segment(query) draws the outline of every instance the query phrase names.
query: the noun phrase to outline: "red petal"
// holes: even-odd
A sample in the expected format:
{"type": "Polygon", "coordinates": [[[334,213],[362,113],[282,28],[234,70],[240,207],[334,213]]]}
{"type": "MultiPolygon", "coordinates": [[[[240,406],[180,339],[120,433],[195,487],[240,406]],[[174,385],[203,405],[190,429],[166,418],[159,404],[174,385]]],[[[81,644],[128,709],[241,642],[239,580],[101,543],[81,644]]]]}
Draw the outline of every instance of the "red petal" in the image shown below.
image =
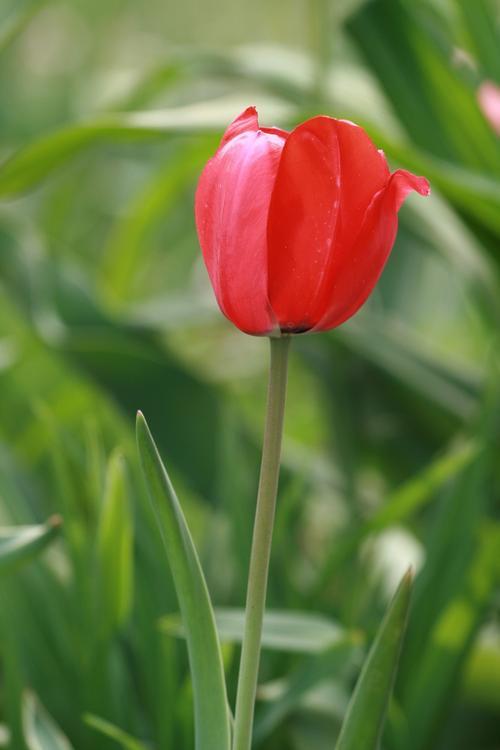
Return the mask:
{"type": "Polygon", "coordinates": [[[424,196],[430,195],[430,185],[426,178],[417,176],[403,169],[395,171],[391,176],[390,185],[396,210],[400,208],[406,198],[413,190],[424,196]]]}
{"type": "Polygon", "coordinates": [[[289,136],[289,132],[280,128],[276,127],[261,127],[260,130],[265,133],[270,134],[278,135],[284,139],[286,140],[289,136]]]}
{"type": "Polygon", "coordinates": [[[428,195],[430,191],[429,184],[425,178],[419,177],[403,170],[399,170],[391,175],[388,185],[375,196],[366,213],[358,236],[348,253],[339,254],[332,265],[329,308],[314,330],[326,330],[336,327],[355,314],[367,299],[377,282],[389,257],[396,237],[398,222],[397,213],[405,197],[414,189],[422,195],[428,195]]]}
{"type": "Polygon", "coordinates": [[[329,292],[331,267],[337,254],[350,244],[357,233],[372,197],[388,182],[389,172],[384,156],[377,150],[364,131],[351,123],[327,117],[316,117],[302,124],[291,133],[284,148],[272,197],[268,223],[270,300],[274,312],[282,327],[289,330],[307,329],[315,326],[324,314],[330,299],[329,292]]]}
{"type": "Polygon", "coordinates": [[[329,257],[334,238],[340,200],[340,156],[336,129],[333,121],[323,116],[309,120],[296,128],[289,136],[284,147],[271,199],[268,224],[269,263],[269,298],[274,312],[282,328],[292,330],[311,328],[315,313],[315,305],[324,272],[325,258],[329,257]]]}
{"type": "Polygon", "coordinates": [[[224,134],[219,147],[221,147],[232,139],[245,132],[256,132],[259,128],[257,109],[253,106],[249,107],[243,112],[229,125],[224,134]]]}
{"type": "Polygon", "coordinates": [[[218,302],[225,315],[243,331],[257,335],[270,333],[276,324],[268,301],[267,284],[267,246],[266,231],[269,202],[284,141],[280,136],[263,133],[253,127],[257,117],[250,108],[230,126],[217,153],[207,164],[200,178],[196,195],[195,208],[198,233],[205,261],[218,302]]]}
{"type": "Polygon", "coordinates": [[[365,131],[360,127],[348,121],[340,120],[337,125],[341,157],[341,176],[342,184],[341,207],[341,220],[337,237],[337,244],[343,245],[351,243],[353,238],[358,232],[366,211],[376,193],[387,185],[390,176],[390,172],[383,152],[377,149],[365,131]]]}

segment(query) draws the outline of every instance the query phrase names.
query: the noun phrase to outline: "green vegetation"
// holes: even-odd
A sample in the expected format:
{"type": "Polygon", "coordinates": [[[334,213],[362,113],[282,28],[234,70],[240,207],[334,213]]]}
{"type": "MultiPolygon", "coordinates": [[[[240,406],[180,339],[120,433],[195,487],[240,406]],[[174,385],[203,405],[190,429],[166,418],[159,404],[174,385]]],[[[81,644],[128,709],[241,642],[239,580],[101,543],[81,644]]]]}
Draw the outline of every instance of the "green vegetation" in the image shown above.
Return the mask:
{"type": "MultiPolygon", "coordinates": [[[[283,458],[255,727],[258,750],[332,750],[361,669],[398,584],[410,565],[416,572],[407,632],[381,744],[382,750],[496,750],[500,744],[499,493],[500,362],[497,349],[500,312],[500,141],[477,107],[476,90],[485,78],[500,83],[500,23],[495,0],[364,0],[231,3],[227,0],[167,4],[154,0],[7,0],[0,9],[1,144],[0,207],[0,745],[17,750],[191,750],[194,746],[194,716],[207,683],[217,711],[231,719],[222,699],[220,671],[225,671],[231,708],[234,703],[264,410],[268,342],[236,332],[215,307],[193,228],[193,196],[197,176],[228,122],[248,104],[257,104],[262,123],[290,127],[319,111],[363,124],[392,163],[429,177],[434,193],[424,202],[412,196],[401,212],[397,243],[375,295],[356,318],[330,334],[297,337],[292,348],[283,458]],[[176,543],[186,566],[199,573],[198,613],[222,645],[213,669],[193,634],[179,623],[179,603],[137,454],[134,417],[142,409],[179,498],[180,508],[144,428],[141,451],[166,498],[162,513],[178,520],[176,543]],[[191,682],[186,641],[199,667],[191,682]],[[185,515],[198,555],[183,531],[185,515]]],[[[400,634],[407,603],[404,583],[369,660],[396,660],[395,641],[388,647],[388,627],[400,634]]],[[[377,691],[365,672],[349,715],[374,707],[371,689],[383,714],[390,681],[377,691]]],[[[363,750],[348,724],[340,746],[363,750]]],[[[372,742],[381,727],[368,716],[366,728],[372,742]]],[[[180,606],[187,612],[197,606],[179,591],[180,606]]]]}

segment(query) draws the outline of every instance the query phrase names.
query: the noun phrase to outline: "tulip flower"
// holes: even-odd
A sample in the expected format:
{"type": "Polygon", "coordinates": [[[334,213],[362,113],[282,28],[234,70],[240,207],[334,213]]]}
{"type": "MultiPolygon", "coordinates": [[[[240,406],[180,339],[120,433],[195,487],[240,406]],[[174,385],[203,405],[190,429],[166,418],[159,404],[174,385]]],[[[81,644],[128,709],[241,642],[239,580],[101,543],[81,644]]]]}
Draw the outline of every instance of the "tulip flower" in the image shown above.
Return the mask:
{"type": "Polygon", "coordinates": [[[500,136],[500,86],[491,81],[485,80],[480,86],[477,92],[477,97],[479,106],[483,114],[488,121],[492,129],[500,136]]]}
{"type": "Polygon", "coordinates": [[[427,180],[404,170],[390,172],[384,153],[376,148],[364,130],[351,122],[324,116],[311,118],[290,132],[275,128],[259,127],[256,109],[250,106],[227,129],[217,151],[204,168],[196,193],[196,224],[205,262],[221,311],[242,331],[255,335],[294,334],[327,330],[340,325],[354,314],[368,298],[380,276],[396,238],[399,209],[408,194],[414,190],[423,195],[430,193],[427,180]]]}

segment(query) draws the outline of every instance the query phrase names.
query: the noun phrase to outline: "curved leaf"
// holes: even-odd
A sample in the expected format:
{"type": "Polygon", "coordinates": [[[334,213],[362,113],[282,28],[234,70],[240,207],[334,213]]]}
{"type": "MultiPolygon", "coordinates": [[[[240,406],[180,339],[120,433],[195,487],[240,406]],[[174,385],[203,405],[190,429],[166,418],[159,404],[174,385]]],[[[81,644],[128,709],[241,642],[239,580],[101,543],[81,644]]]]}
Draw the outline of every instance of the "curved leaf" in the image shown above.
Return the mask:
{"type": "Polygon", "coordinates": [[[336,750],[377,750],[382,732],[395,677],[407,621],[412,582],[412,575],[410,570],[403,578],[389,609],[382,623],[366,660],[348,708],[336,746],[336,750]]]}
{"type": "MultiPolygon", "coordinates": [[[[91,147],[108,143],[135,142],[154,139],[164,140],[167,135],[182,135],[196,133],[218,133],[222,131],[235,112],[242,110],[246,105],[243,99],[228,98],[214,102],[206,102],[158,111],[115,114],[68,126],[40,138],[17,152],[0,166],[0,197],[9,197],[19,195],[35,187],[46,177],[67,161],[91,147]]],[[[272,102],[268,108],[271,117],[282,114],[283,108],[272,102]]]]}
{"type": "MultiPolygon", "coordinates": [[[[261,648],[286,652],[309,653],[319,653],[351,638],[352,634],[341,627],[335,622],[321,615],[304,612],[292,612],[267,610],[264,616],[261,648]]],[[[244,608],[218,608],[214,611],[220,641],[241,644],[243,639],[245,616],[244,608]]],[[[174,614],[161,618],[160,627],[165,633],[178,637],[185,637],[186,631],[179,616],[174,614]]]]}
{"type": "Polygon", "coordinates": [[[106,488],[97,533],[98,583],[101,632],[106,635],[122,625],[128,616],[132,604],[133,588],[133,522],[127,494],[127,482],[124,459],[120,452],[116,452],[111,456],[108,466],[106,480],[106,488]]]}
{"type": "Polygon", "coordinates": [[[23,703],[23,729],[25,742],[29,750],[72,750],[72,747],[68,740],[42,705],[34,694],[29,691],[25,693],[23,703]]]}
{"type": "Polygon", "coordinates": [[[186,632],[194,695],[196,750],[230,750],[230,722],[223,666],[213,611],[208,590],[195,548],[178,500],[171,484],[143,415],[139,412],[137,416],[137,443],[144,474],[172,573],[186,632]]]}
{"type": "Polygon", "coordinates": [[[83,718],[86,724],[101,734],[113,740],[126,750],[147,750],[147,746],[117,726],[93,714],[86,714],[83,718]]]}
{"type": "Polygon", "coordinates": [[[29,560],[44,549],[58,534],[62,521],[59,516],[52,516],[45,524],[2,528],[0,530],[0,573],[29,560]]]}

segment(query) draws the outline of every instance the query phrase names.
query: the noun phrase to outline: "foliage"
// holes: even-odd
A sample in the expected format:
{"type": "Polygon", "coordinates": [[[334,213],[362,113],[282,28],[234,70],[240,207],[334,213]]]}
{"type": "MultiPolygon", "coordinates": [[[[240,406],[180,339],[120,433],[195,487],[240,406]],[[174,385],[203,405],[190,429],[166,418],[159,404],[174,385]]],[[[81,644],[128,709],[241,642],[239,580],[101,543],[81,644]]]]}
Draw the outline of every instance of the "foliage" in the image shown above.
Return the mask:
{"type": "MultiPolygon", "coordinates": [[[[292,358],[282,477],[269,591],[270,610],[292,614],[308,612],[339,635],[315,651],[274,642],[264,651],[255,738],[261,750],[332,749],[361,666],[398,581],[411,563],[417,572],[407,635],[382,745],[385,750],[494,750],[499,744],[500,691],[498,602],[500,529],[497,516],[500,385],[497,342],[500,313],[500,143],[476,106],[476,87],[485,78],[500,80],[498,23],[493,1],[382,0],[277,4],[184,3],[174,11],[159,2],[10,1],[1,6],[0,69],[3,165],[0,169],[0,522],[11,533],[20,558],[0,575],[0,720],[14,750],[44,747],[51,735],[58,746],[97,750],[147,747],[165,750],[194,747],[193,700],[186,646],[175,624],[179,607],[136,454],[133,423],[138,407],[144,411],[178,493],[215,607],[226,615],[243,606],[265,390],[266,342],[236,333],[215,308],[197,248],[192,211],[195,178],[228,121],[248,104],[258,103],[262,121],[287,127],[319,111],[356,120],[366,127],[392,163],[427,175],[434,191],[425,208],[413,197],[402,211],[398,241],[377,293],[357,318],[331,334],[296,338],[292,358]],[[19,533],[46,534],[42,521],[58,513],[63,519],[61,531],[49,525],[50,545],[24,549],[19,533]]],[[[220,647],[232,706],[238,651],[234,633],[220,647]]]]}

